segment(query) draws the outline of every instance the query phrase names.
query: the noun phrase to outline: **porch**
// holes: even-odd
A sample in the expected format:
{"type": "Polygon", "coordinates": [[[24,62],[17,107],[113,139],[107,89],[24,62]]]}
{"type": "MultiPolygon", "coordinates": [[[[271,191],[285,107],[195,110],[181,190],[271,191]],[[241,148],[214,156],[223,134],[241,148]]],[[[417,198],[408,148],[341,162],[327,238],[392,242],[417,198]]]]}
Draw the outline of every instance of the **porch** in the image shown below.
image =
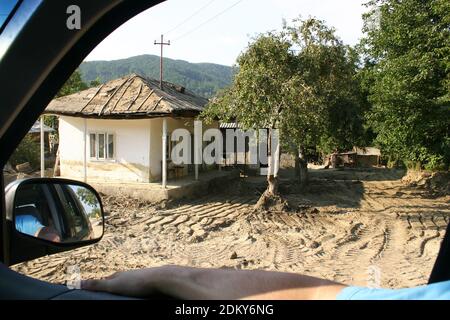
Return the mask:
{"type": "Polygon", "coordinates": [[[170,199],[193,198],[205,195],[213,188],[217,186],[222,186],[239,178],[239,171],[235,170],[224,170],[220,171],[211,171],[200,173],[197,181],[194,176],[184,177],[180,179],[168,180],[165,188],[163,188],[160,182],[150,183],[118,183],[102,181],[88,180],[87,182],[95,188],[99,192],[110,195],[126,195],[140,200],[152,202],[157,202],[170,199]]]}

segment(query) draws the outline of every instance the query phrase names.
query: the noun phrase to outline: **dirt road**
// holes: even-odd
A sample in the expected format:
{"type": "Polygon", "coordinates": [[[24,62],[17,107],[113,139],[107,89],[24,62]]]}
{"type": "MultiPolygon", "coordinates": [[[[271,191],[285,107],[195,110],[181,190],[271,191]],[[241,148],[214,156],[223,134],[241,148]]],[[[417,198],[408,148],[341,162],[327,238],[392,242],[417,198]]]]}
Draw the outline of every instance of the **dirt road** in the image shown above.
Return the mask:
{"type": "Polygon", "coordinates": [[[104,198],[108,212],[106,233],[102,241],[95,245],[25,263],[14,267],[18,271],[40,279],[57,282],[64,282],[69,267],[77,265],[83,278],[106,276],[115,271],[168,264],[177,264],[207,267],[226,267],[248,269],[262,269],[297,272],[339,281],[347,284],[376,286],[396,288],[426,284],[429,275],[450,217],[450,205],[448,196],[431,199],[423,189],[408,187],[400,180],[403,172],[387,169],[347,170],[312,170],[309,188],[300,191],[286,182],[283,187],[290,202],[304,209],[296,213],[252,213],[252,207],[264,187],[264,179],[249,178],[224,190],[215,190],[214,194],[167,209],[162,209],[150,204],[140,205],[134,200],[104,198]]]}

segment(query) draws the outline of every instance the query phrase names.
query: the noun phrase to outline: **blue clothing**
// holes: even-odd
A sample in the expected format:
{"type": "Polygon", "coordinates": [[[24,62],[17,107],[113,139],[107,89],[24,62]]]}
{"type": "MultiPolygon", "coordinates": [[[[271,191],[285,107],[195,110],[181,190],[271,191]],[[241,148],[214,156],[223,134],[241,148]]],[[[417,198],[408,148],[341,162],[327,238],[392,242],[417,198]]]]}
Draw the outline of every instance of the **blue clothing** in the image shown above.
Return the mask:
{"type": "Polygon", "coordinates": [[[442,281],[444,282],[435,283],[428,285],[410,288],[396,289],[377,289],[362,287],[349,287],[345,288],[338,294],[337,299],[340,300],[450,300],[450,281],[442,281]]]}
{"type": "Polygon", "coordinates": [[[15,221],[16,230],[22,233],[29,235],[35,236],[36,232],[37,232],[42,228],[44,227],[41,223],[35,216],[31,215],[20,215],[16,216],[15,221]]]}

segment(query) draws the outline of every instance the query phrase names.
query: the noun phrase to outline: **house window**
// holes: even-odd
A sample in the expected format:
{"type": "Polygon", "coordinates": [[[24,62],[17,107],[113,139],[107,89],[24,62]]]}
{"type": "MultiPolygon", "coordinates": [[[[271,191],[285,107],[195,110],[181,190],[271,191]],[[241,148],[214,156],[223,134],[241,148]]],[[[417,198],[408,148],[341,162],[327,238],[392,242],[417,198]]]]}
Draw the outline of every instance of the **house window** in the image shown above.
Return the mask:
{"type": "Polygon", "coordinates": [[[101,133],[103,134],[97,134],[98,140],[98,159],[105,159],[105,149],[106,145],[105,140],[105,134],[101,133]]]}
{"type": "Polygon", "coordinates": [[[90,158],[97,158],[97,147],[96,143],[97,139],[96,138],[96,134],[92,133],[90,135],[90,158]]]}
{"type": "Polygon", "coordinates": [[[114,142],[115,144],[114,134],[106,133],[90,133],[90,158],[96,160],[110,160],[114,159],[115,155],[115,149],[114,142]]]}
{"type": "Polygon", "coordinates": [[[108,134],[107,143],[108,141],[107,148],[107,155],[108,159],[113,159],[114,157],[114,135],[112,134],[108,134]]]}

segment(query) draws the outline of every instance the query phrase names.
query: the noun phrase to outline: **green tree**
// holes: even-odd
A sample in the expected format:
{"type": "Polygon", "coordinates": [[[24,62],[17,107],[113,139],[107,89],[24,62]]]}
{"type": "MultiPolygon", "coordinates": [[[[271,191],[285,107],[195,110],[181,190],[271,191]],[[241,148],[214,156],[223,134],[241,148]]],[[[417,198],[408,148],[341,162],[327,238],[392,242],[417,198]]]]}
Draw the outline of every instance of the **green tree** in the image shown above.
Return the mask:
{"type": "Polygon", "coordinates": [[[367,118],[376,135],[376,141],[382,148],[383,154],[430,169],[448,168],[450,156],[450,97],[449,93],[450,83],[450,2],[446,0],[371,0],[368,5],[370,10],[364,17],[364,27],[365,37],[362,42],[363,52],[365,59],[365,85],[369,95],[369,101],[374,105],[367,118]]]}
{"type": "Polygon", "coordinates": [[[94,80],[90,81],[89,86],[90,87],[96,87],[100,85],[102,84],[100,83],[102,83],[100,78],[98,77],[94,80]]]}
{"type": "Polygon", "coordinates": [[[60,90],[56,96],[57,97],[59,97],[69,95],[87,89],[89,86],[82,80],[80,71],[78,69],[74,71],[74,72],[66,82],[60,90]]]}
{"type": "MultiPolygon", "coordinates": [[[[101,217],[101,212],[99,200],[97,198],[95,194],[88,189],[83,187],[79,187],[76,189],[76,193],[79,198],[80,201],[85,205],[90,208],[89,212],[86,212],[88,216],[88,218],[97,218],[101,217]]],[[[87,210],[86,206],[85,207],[87,210]]]]}
{"type": "MultiPolygon", "coordinates": [[[[290,51],[291,44],[283,34],[269,33],[257,37],[244,53],[240,55],[237,61],[239,70],[234,79],[232,87],[227,89],[211,103],[202,116],[210,119],[217,117],[222,120],[227,121],[235,117],[244,129],[251,129],[268,128],[271,132],[275,127],[279,129],[284,119],[284,115],[292,109],[294,100],[301,101],[296,96],[302,91],[293,88],[302,88],[301,79],[293,75],[294,56],[290,51]]],[[[268,173],[268,188],[261,199],[267,199],[278,195],[278,181],[275,175],[268,173]]],[[[271,155],[269,155],[269,166],[271,166],[271,155]]]]}
{"type": "MultiPolygon", "coordinates": [[[[259,128],[279,129],[281,143],[283,148],[297,156],[299,179],[304,182],[307,176],[305,153],[307,148],[319,146],[327,137],[330,145],[339,146],[345,141],[348,145],[352,144],[358,130],[346,129],[346,125],[361,122],[358,94],[354,59],[350,58],[349,50],[335,37],[333,28],[327,28],[323,22],[315,19],[296,20],[293,26],[285,26],[281,32],[271,32],[259,35],[237,59],[238,70],[231,87],[225,90],[210,103],[203,114],[206,119],[219,119],[225,122],[235,118],[244,129],[259,128]]],[[[278,181],[275,176],[268,174],[268,188],[261,199],[266,199],[277,194],[278,181]]]]}
{"type": "MultiPolygon", "coordinates": [[[[70,77],[59,91],[55,98],[72,94],[89,88],[89,86],[82,80],[80,71],[77,69],[70,77]]],[[[44,116],[44,124],[54,129],[58,132],[58,118],[55,116],[44,116]]],[[[99,80],[97,79],[92,81],[90,87],[95,86],[99,84],[99,80]]]]}
{"type": "Polygon", "coordinates": [[[38,168],[40,163],[40,149],[39,142],[35,141],[29,134],[27,134],[10,157],[9,161],[12,166],[29,162],[32,168],[38,168]]]}
{"type": "Polygon", "coordinates": [[[307,101],[309,112],[294,109],[286,123],[289,127],[290,140],[296,143],[300,173],[299,177],[303,180],[306,176],[306,162],[304,158],[308,149],[319,151],[325,155],[335,150],[339,151],[347,150],[357,144],[363,144],[364,130],[363,126],[364,100],[358,75],[358,53],[350,47],[343,44],[335,34],[335,29],[329,27],[322,21],[315,19],[300,20],[296,19],[293,26],[285,26],[292,39],[293,46],[299,49],[295,60],[296,64],[295,71],[311,90],[307,101]]]}

